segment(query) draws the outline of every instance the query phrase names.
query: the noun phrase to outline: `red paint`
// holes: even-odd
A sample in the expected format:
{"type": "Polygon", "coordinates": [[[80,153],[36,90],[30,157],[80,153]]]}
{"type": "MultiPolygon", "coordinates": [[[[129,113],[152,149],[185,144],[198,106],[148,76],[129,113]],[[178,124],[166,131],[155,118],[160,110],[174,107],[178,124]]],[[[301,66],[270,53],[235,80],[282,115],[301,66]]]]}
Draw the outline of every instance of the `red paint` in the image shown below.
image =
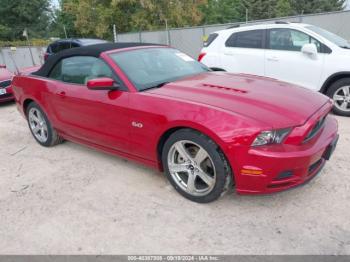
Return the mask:
{"type": "Polygon", "coordinates": [[[48,59],[49,55],[50,54],[46,52],[44,55],[44,61],[46,61],[48,59]]]}
{"type": "Polygon", "coordinates": [[[205,134],[217,143],[228,159],[233,171],[237,192],[246,194],[267,193],[283,190],[304,183],[313,177],[322,166],[324,161],[322,157],[328,146],[337,136],[337,122],[332,116],[328,116],[323,127],[316,136],[307,143],[302,142],[317,120],[331,111],[332,103],[328,98],[320,94],[271,79],[246,75],[237,75],[220,72],[210,72],[167,84],[161,88],[138,93],[127,77],[109,57],[110,51],[100,55],[107,62],[125,84],[129,91],[89,90],[85,85],[75,85],[49,79],[25,75],[15,77],[12,84],[19,109],[24,114],[24,102],[28,99],[34,100],[43,108],[52,124],[63,138],[80,143],[161,169],[157,148],[162,135],[175,128],[192,128],[205,134]],[[291,127],[293,129],[283,144],[257,147],[251,147],[252,142],[261,131],[284,128],[291,127]],[[293,171],[293,177],[277,181],[276,177],[283,171],[293,171]],[[320,165],[309,173],[309,167],[319,160],[320,165]],[[136,128],[132,122],[142,123],[142,128],[136,128]],[[257,170],[256,174],[249,174],[250,170],[257,170]]]}
{"type": "Polygon", "coordinates": [[[113,79],[104,77],[105,78],[102,78],[92,79],[87,82],[87,87],[92,90],[111,90],[114,86],[114,81],[113,79]]]}
{"type": "MultiPolygon", "coordinates": [[[[1,65],[0,70],[0,82],[10,80],[13,78],[14,74],[8,70],[6,69],[6,65],[1,65]]],[[[6,88],[6,95],[0,95],[0,103],[12,101],[15,99],[13,95],[12,87],[10,86],[6,88]]],[[[31,67],[21,68],[18,74],[23,75],[27,75],[39,69],[39,66],[33,66],[31,67]]]]}
{"type": "Polygon", "coordinates": [[[200,62],[204,57],[206,54],[207,53],[200,53],[198,57],[198,61],[200,62]]]}
{"type": "MultiPolygon", "coordinates": [[[[6,69],[6,65],[1,65],[0,70],[0,82],[10,80],[12,79],[13,75],[10,71],[6,69]]],[[[11,87],[7,87],[6,90],[6,95],[0,95],[0,103],[6,102],[14,100],[12,89],[11,87]]]]}

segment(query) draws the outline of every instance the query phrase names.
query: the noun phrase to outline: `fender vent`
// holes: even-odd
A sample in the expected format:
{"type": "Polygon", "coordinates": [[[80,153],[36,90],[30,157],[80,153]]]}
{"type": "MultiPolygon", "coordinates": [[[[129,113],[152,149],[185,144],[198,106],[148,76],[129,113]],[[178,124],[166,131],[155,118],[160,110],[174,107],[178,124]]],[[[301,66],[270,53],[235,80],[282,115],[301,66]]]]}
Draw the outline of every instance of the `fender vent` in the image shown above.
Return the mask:
{"type": "Polygon", "coordinates": [[[245,90],[234,88],[222,86],[209,84],[203,84],[203,86],[213,88],[229,91],[231,91],[241,93],[247,93],[247,91],[245,90]]]}

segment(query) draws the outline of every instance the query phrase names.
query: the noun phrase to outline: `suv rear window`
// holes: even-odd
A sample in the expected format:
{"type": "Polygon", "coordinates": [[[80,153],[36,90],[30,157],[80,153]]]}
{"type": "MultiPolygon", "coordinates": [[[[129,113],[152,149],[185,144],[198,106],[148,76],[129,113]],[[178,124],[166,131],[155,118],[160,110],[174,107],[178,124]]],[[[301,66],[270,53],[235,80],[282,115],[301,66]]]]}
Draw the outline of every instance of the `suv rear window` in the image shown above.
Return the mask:
{"type": "Polygon", "coordinates": [[[225,44],[227,48],[228,47],[250,48],[254,48],[259,49],[263,48],[264,30],[250,30],[252,31],[247,31],[234,33],[229,37],[225,44]]]}
{"type": "Polygon", "coordinates": [[[206,41],[204,41],[204,47],[208,47],[218,36],[218,34],[216,33],[213,33],[212,35],[211,33],[206,41]]]}
{"type": "MultiPolygon", "coordinates": [[[[53,53],[57,53],[66,49],[75,48],[73,47],[78,47],[80,46],[76,43],[72,42],[56,42],[58,43],[54,43],[50,45],[51,51],[53,53]]],[[[49,48],[48,49],[49,51],[49,48]]]]}

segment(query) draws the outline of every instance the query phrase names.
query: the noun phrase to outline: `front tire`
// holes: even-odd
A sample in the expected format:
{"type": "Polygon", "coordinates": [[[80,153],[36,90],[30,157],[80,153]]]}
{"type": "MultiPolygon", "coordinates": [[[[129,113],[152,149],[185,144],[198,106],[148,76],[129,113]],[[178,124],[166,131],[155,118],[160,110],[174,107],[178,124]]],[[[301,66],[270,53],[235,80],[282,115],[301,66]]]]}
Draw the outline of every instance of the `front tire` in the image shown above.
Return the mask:
{"type": "Polygon", "coordinates": [[[344,78],[337,81],[331,85],[327,91],[327,96],[328,96],[334,100],[334,103],[333,112],[338,115],[345,116],[350,116],[350,78],[344,78]]]}
{"type": "Polygon", "coordinates": [[[196,131],[189,129],[182,129],[172,134],[166,142],[162,151],[162,161],[167,178],[176,190],[184,197],[192,201],[200,203],[206,203],[211,202],[219,198],[227,189],[231,183],[231,170],[225,157],[216,144],[208,137],[196,131]]]}
{"type": "Polygon", "coordinates": [[[47,147],[51,147],[60,143],[63,141],[59,136],[56,131],[52,126],[46,115],[39,105],[32,101],[28,106],[26,110],[26,114],[29,128],[33,136],[38,143],[43,146],[47,147]]]}

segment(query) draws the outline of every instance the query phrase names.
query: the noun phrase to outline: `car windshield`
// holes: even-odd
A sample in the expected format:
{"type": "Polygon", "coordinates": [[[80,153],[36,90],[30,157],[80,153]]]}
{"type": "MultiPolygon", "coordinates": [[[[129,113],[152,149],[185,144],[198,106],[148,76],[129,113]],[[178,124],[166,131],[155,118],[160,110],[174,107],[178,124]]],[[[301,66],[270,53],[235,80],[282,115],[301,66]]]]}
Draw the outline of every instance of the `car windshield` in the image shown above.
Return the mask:
{"type": "Polygon", "coordinates": [[[306,28],[318,34],[335,44],[342,48],[350,49],[350,43],[345,39],[339,36],[324,29],[314,26],[307,26],[306,28]]]}
{"type": "Polygon", "coordinates": [[[175,81],[188,76],[200,74],[204,72],[210,71],[207,67],[191,58],[187,55],[175,49],[169,48],[146,48],[142,49],[120,52],[115,53],[110,55],[115,62],[123,71],[133,83],[139,91],[160,87],[169,82],[175,81]]]}

